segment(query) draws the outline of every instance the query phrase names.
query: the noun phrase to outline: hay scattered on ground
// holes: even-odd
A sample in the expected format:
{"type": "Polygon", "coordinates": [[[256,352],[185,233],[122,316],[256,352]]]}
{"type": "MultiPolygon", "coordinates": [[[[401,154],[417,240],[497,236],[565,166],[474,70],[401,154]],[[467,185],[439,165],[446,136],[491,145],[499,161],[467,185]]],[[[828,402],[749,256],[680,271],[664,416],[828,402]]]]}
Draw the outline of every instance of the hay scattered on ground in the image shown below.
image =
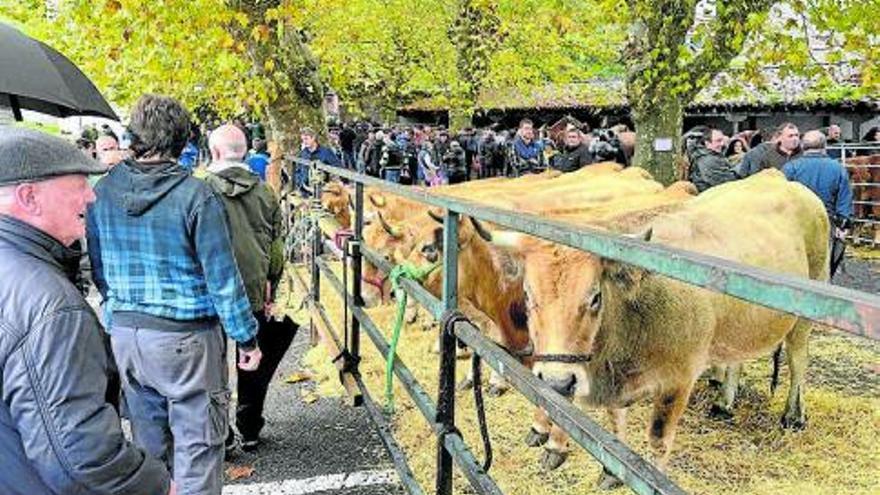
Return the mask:
{"type": "Polygon", "coordinates": [[[852,256],[864,260],[880,260],[880,248],[876,247],[866,246],[857,246],[849,245],[848,250],[852,256]]]}
{"type": "MultiPolygon", "coordinates": [[[[830,330],[817,328],[811,341],[811,359],[805,401],[808,418],[807,430],[799,432],[782,431],[779,422],[788,389],[786,368],[782,372],[782,385],[772,398],[769,393],[770,358],[747,363],[737,402],[735,420],[726,424],[706,417],[714,394],[705,383],[698,384],[680,426],[668,473],[686,491],[697,494],[880,494],[880,489],[880,344],[830,330]]],[[[542,448],[530,449],[522,442],[531,422],[533,406],[513,390],[499,398],[486,397],[487,414],[495,458],[491,473],[505,493],[528,495],[603,493],[593,487],[601,469],[592,457],[576,446],[564,466],[552,472],[543,472],[539,464],[542,448]]],[[[407,452],[411,466],[423,487],[430,491],[433,484],[436,442],[424,418],[395,379],[395,412],[391,419],[398,442],[407,452]]],[[[420,323],[404,329],[398,354],[433,398],[437,396],[438,357],[431,350],[436,344],[436,327],[425,332],[420,323]]],[[[333,398],[343,392],[325,349],[320,345],[309,352],[304,363],[316,373],[320,395],[333,398]]],[[[458,426],[478,458],[483,458],[471,391],[458,393],[456,401],[458,426]]],[[[376,401],[382,403],[384,384],[384,363],[364,334],[362,375],[376,401]]],[[[627,432],[629,446],[647,456],[646,427],[651,407],[644,402],[632,408],[627,432]]],[[[388,306],[367,310],[388,339],[394,315],[394,307],[388,306]]],[[[342,313],[340,300],[326,283],[321,298],[339,329],[342,313]]],[[[458,472],[455,484],[457,493],[473,493],[458,472]]],[[[591,409],[588,413],[607,428],[605,412],[591,409]]],[[[459,361],[458,380],[462,379],[470,362],[459,361]]]]}

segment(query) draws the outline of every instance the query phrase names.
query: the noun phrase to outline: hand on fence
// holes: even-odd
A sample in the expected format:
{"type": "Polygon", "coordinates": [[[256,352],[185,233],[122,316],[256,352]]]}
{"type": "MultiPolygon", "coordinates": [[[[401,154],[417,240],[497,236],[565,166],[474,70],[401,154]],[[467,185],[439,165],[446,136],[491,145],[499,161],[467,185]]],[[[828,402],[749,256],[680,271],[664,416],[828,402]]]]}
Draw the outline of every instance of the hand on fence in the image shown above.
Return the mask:
{"type": "Polygon", "coordinates": [[[239,356],[238,365],[239,369],[246,371],[253,371],[257,369],[262,358],[262,353],[258,346],[253,349],[248,351],[239,351],[239,356]]]}

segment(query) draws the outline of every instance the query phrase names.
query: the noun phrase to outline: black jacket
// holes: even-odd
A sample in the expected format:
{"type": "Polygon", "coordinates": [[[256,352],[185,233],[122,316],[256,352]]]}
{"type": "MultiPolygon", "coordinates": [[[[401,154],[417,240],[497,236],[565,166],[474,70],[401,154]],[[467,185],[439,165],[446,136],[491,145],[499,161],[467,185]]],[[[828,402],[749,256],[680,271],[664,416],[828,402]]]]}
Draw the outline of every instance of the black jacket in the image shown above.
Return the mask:
{"type": "Polygon", "coordinates": [[[723,183],[739,179],[730,163],[720,154],[702,146],[700,146],[693,151],[692,156],[693,161],[691,171],[691,180],[700,193],[701,192],[723,183]]]}
{"type": "Polygon", "coordinates": [[[105,401],[108,361],[102,338],[102,329],[95,314],[71,281],[65,267],[75,266],[79,255],[32,226],[0,214],[0,396],[0,494],[9,495],[89,494],[93,493],[163,495],[169,490],[170,478],[162,462],[149,457],[124,439],[118,416],[105,401]]]}
{"type": "Polygon", "coordinates": [[[552,167],[563,172],[572,172],[579,169],[584,166],[593,163],[593,156],[587,145],[582,144],[571,150],[566,149],[552,158],[551,163],[552,167]]]}
{"type": "Polygon", "coordinates": [[[781,171],[785,163],[800,157],[802,153],[799,149],[790,155],[787,155],[780,151],[776,143],[768,142],[760,144],[747,152],[743,157],[738,170],[738,174],[742,177],[747,177],[767,168],[775,168],[781,171]]]}

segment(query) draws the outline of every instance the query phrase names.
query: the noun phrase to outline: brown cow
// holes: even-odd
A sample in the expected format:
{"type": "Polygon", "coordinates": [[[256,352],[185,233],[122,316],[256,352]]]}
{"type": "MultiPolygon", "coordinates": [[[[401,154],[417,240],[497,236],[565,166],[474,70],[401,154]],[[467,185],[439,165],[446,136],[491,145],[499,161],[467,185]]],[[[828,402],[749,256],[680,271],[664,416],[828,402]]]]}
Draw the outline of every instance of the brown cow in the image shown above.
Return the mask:
{"type": "MultiPolygon", "coordinates": [[[[850,175],[850,180],[853,185],[854,217],[858,219],[880,219],[880,186],[866,185],[862,184],[880,184],[880,153],[875,155],[847,158],[845,162],[850,175]],[[858,202],[871,202],[876,204],[862,204],[858,202]]],[[[858,237],[871,239],[880,242],[880,230],[873,224],[860,223],[855,226],[854,231],[858,237]]]]}
{"type": "MultiPolygon", "coordinates": [[[[534,373],[563,395],[576,398],[579,403],[609,408],[615,433],[623,437],[626,407],[643,397],[654,397],[654,411],[649,430],[650,443],[659,467],[665,467],[673,444],[676,428],[697,378],[708,366],[734,364],[772,352],[784,339],[788,353],[791,386],[782,420],[783,426],[797,428],[805,425],[803,390],[810,324],[798,318],[585,253],[519,234],[495,233],[495,243],[508,247],[522,259],[525,275],[529,328],[535,351],[534,373]],[[561,354],[580,362],[549,362],[541,357],[561,354]]],[[[786,181],[780,171],[767,170],[750,178],[718,186],[672,212],[656,218],[643,237],[657,243],[703,253],[781,273],[826,281],[828,270],[828,219],[822,202],[804,186],[786,181]]],[[[564,459],[567,446],[551,439],[544,454],[564,459]]],[[[618,482],[606,472],[600,481],[606,488],[618,482]]]]}

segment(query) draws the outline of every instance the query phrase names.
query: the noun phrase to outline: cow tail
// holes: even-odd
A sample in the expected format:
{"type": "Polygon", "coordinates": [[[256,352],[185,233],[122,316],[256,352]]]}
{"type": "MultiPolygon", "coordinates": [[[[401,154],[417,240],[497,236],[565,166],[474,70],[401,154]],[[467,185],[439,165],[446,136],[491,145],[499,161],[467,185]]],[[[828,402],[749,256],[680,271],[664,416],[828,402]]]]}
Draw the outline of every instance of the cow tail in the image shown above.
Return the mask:
{"type": "Polygon", "coordinates": [[[770,387],[770,391],[772,397],[779,384],[779,376],[781,363],[782,349],[782,344],[780,343],[777,347],[773,353],[772,358],[772,369],[770,387]]]}

